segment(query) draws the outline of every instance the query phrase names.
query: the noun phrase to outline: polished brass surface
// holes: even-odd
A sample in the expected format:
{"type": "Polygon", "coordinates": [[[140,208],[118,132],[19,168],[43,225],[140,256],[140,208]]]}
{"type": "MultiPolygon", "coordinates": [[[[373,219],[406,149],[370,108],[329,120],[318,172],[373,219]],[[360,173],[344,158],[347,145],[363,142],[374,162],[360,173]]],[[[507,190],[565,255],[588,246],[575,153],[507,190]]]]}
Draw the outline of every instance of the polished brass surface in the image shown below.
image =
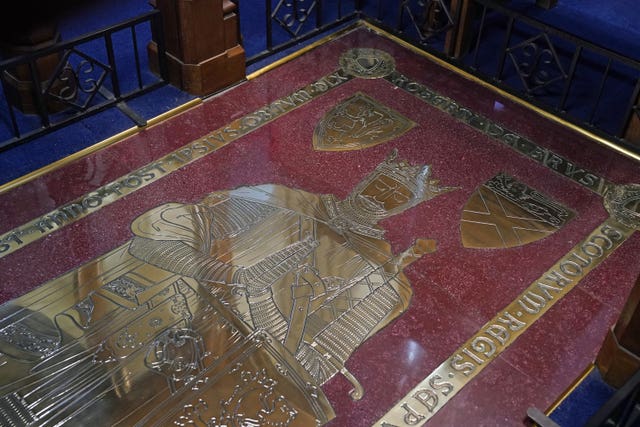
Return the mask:
{"type": "Polygon", "coordinates": [[[396,111],[381,104],[377,101],[363,93],[359,92],[334,107],[323,117],[314,130],[313,139],[313,145],[316,150],[323,151],[342,151],[363,149],[387,142],[402,135],[416,125],[416,124],[396,111]]]}
{"type": "Polygon", "coordinates": [[[627,239],[633,234],[634,230],[620,223],[613,218],[609,218],[535,281],[511,303],[502,310],[446,360],[416,386],[380,419],[373,425],[378,426],[422,426],[492,361],[496,358],[557,302],[576,286],[589,272],[597,267],[627,239]]]}
{"type": "Polygon", "coordinates": [[[563,227],[574,215],[572,211],[506,174],[501,173],[485,183],[472,194],[463,209],[460,228],[463,246],[470,248],[507,248],[521,246],[544,238],[563,227]]]}
{"type": "Polygon", "coordinates": [[[628,227],[640,230],[640,184],[629,184],[625,185],[620,185],[610,186],[604,197],[604,204],[606,209],[614,218],[628,227]]]}
{"type": "Polygon", "coordinates": [[[384,77],[388,81],[397,87],[417,97],[429,105],[446,113],[463,123],[491,137],[495,140],[507,146],[530,159],[602,196],[612,184],[602,177],[593,172],[580,167],[569,160],[545,148],[509,129],[459,104],[453,99],[440,94],[432,90],[423,84],[407,77],[396,71],[384,77]]]}
{"type": "Polygon", "coordinates": [[[0,258],[5,256],[78,220],[87,216],[116,201],[209,154],[270,122],[326,93],[330,90],[345,83],[353,78],[338,70],[294,92],[236,120],[208,134],[141,168],[73,201],[0,236],[0,258]]]}
{"type": "Polygon", "coordinates": [[[451,115],[466,124],[490,136],[535,161],[601,195],[613,185],[596,174],[577,166],[565,158],[456,103],[453,99],[443,96],[397,72],[387,53],[374,49],[351,49],[341,56],[342,68],[291,94],[234,121],[141,168],[71,202],[0,236],[0,258],[5,256],[80,219],[125,196],[132,193],[190,163],[199,159],[312,100],[356,77],[369,78],[384,78],[395,86],[416,96],[432,106],[451,115]]]}
{"type": "Polygon", "coordinates": [[[348,75],[355,77],[367,79],[375,79],[384,77],[392,73],[395,69],[395,60],[387,53],[378,49],[366,48],[353,48],[342,54],[339,60],[339,64],[342,70],[348,75]]]}
{"type": "Polygon", "coordinates": [[[0,340],[0,413],[5,415],[7,425],[86,425],[92,423],[130,425],[254,425],[305,426],[326,423],[334,414],[320,387],[339,372],[355,385],[351,397],[360,399],[365,391],[344,365],[355,349],[407,309],[413,290],[402,270],[412,262],[436,249],[434,240],[418,239],[404,252],[394,255],[377,222],[450,191],[431,177],[431,167],[399,161],[395,150],[343,199],[270,184],[212,193],[194,204],[166,203],[136,218],[130,226],[135,237],[125,245],[1,307],[0,340]]]}

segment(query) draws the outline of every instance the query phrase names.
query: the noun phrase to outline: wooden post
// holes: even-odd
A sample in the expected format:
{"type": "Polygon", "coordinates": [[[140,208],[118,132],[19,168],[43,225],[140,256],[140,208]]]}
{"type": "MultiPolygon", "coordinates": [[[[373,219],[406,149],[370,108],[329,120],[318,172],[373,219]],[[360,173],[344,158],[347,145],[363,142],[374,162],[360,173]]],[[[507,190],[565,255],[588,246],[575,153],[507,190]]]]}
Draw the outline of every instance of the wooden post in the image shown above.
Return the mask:
{"type": "Polygon", "coordinates": [[[627,300],[616,325],[610,329],[596,358],[596,366],[599,370],[605,382],[616,388],[621,387],[640,367],[640,277],[639,277],[627,300]]]}
{"type": "MultiPolygon", "coordinates": [[[[195,95],[202,96],[211,94],[245,78],[245,54],[240,42],[237,8],[235,4],[228,0],[152,0],[151,4],[161,11],[167,62],[170,82],[185,91],[195,95]]],[[[148,46],[151,67],[155,72],[159,72],[157,43],[158,35],[154,34],[153,39],[148,46]]]]}
{"type": "MultiPolygon", "coordinates": [[[[17,10],[15,16],[8,13],[14,22],[4,22],[0,23],[3,27],[0,33],[0,52],[5,59],[32,54],[51,46],[60,41],[60,34],[58,30],[57,18],[51,9],[35,9],[30,10],[24,6],[17,10]]],[[[35,66],[38,80],[34,79],[29,64],[24,63],[7,70],[0,77],[5,81],[6,97],[12,105],[24,113],[28,114],[45,113],[39,110],[37,104],[37,92],[50,83],[50,79],[54,78],[54,73],[63,57],[61,51],[44,56],[40,56],[35,62],[35,66]]],[[[48,113],[61,111],[68,106],[42,93],[48,113]]],[[[67,72],[63,70],[64,76],[58,76],[59,81],[51,83],[50,93],[63,85],[61,77],[69,77],[67,72]]],[[[75,85],[69,85],[70,90],[74,90],[75,85]]],[[[68,85],[70,80],[66,79],[68,85]]]]}
{"type": "Polygon", "coordinates": [[[444,53],[451,57],[458,58],[468,52],[471,44],[472,36],[472,24],[475,13],[475,3],[471,0],[452,0],[450,10],[451,15],[454,21],[454,27],[447,32],[444,49],[444,53]]]}

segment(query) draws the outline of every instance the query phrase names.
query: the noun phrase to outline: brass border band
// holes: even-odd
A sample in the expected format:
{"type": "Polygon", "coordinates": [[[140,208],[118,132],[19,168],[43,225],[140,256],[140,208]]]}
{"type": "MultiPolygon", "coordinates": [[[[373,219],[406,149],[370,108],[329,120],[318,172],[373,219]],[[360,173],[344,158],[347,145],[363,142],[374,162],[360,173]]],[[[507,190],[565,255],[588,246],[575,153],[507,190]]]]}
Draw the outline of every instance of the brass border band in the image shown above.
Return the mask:
{"type": "Polygon", "coordinates": [[[592,172],[584,169],[552,151],[542,147],[518,134],[475,112],[459,104],[454,100],[438,93],[396,71],[384,78],[395,86],[413,95],[450,116],[508,146],[517,152],[563,176],[572,180],[601,196],[606,192],[610,183],[605,179],[592,172]]]}
{"type": "Polygon", "coordinates": [[[0,258],[5,256],[59,229],[91,214],[106,206],[219,149],[247,134],[324,94],[330,90],[352,79],[352,75],[345,74],[342,70],[337,70],[304,87],[257,110],[237,119],[226,125],[176,150],[169,154],[83,196],[0,236],[0,258]]]}
{"type": "Polygon", "coordinates": [[[379,420],[373,425],[383,427],[422,426],[467,384],[508,347],[530,326],[579,283],[590,271],[594,269],[636,231],[610,218],[600,225],[519,295],[516,299],[507,306],[470,338],[453,354],[417,385],[379,420]]]}

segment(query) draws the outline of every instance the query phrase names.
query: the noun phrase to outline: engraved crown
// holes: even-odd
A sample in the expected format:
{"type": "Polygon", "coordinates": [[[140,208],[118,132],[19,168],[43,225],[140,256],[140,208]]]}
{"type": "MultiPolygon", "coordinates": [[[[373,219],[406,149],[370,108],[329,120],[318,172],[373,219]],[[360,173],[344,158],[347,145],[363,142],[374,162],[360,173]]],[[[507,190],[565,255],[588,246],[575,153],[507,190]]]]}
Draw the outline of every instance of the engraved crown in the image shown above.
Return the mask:
{"type": "Polygon", "coordinates": [[[384,162],[380,163],[367,177],[356,186],[347,199],[342,202],[341,210],[345,213],[349,211],[350,216],[354,216],[362,222],[373,224],[380,220],[402,212],[422,202],[433,198],[441,194],[457,189],[457,187],[441,187],[438,180],[430,179],[431,169],[430,165],[412,165],[403,160],[396,161],[398,151],[394,149],[384,162]]]}

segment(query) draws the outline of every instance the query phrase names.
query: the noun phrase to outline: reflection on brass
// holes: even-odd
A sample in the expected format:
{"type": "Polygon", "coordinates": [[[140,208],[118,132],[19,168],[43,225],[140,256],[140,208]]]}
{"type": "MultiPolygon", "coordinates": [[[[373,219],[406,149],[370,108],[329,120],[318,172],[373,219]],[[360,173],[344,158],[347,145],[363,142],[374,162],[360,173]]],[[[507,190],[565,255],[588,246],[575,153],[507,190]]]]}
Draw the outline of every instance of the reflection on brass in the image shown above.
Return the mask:
{"type": "Polygon", "coordinates": [[[383,105],[363,93],[359,92],[336,106],[326,114],[316,126],[313,136],[313,145],[316,150],[323,151],[337,151],[356,150],[371,147],[388,141],[400,136],[413,127],[415,123],[393,110],[383,105]]]}
{"type": "Polygon", "coordinates": [[[87,425],[96,424],[147,425],[256,425],[305,426],[326,423],[334,414],[320,387],[338,372],[354,384],[353,398],[361,398],[364,389],[343,365],[358,346],[402,313],[408,306],[413,290],[402,269],[425,254],[435,251],[435,241],[419,239],[406,251],[394,256],[378,222],[451,190],[430,177],[431,167],[396,161],[395,151],[342,200],[270,184],[212,193],[195,204],[166,203],[140,216],[131,225],[134,236],[130,242],[0,308],[0,411],[7,420],[4,425],[87,425]]]}
{"type": "Polygon", "coordinates": [[[604,203],[606,209],[614,218],[628,227],[640,230],[640,184],[621,185],[611,186],[605,194],[604,203]]]}
{"type": "Polygon", "coordinates": [[[422,426],[479,373],[494,360],[535,322],[540,318],[557,302],[576,286],[584,277],[617,249],[634,231],[610,217],[537,279],[522,293],[468,340],[453,354],[417,385],[379,420],[373,425],[382,427],[392,425],[397,427],[422,426]]]}
{"type": "Polygon", "coordinates": [[[463,209],[460,229],[463,246],[469,248],[507,248],[524,245],[541,239],[553,233],[562,227],[574,216],[573,212],[542,194],[504,173],[500,173],[485,183],[472,194],[463,209]]]}
{"type": "Polygon", "coordinates": [[[353,48],[342,54],[339,60],[339,65],[345,74],[360,78],[369,79],[375,79],[384,77],[395,71],[395,60],[387,53],[378,49],[366,48],[353,48]]]}
{"type": "Polygon", "coordinates": [[[75,200],[0,236],[0,258],[5,256],[80,219],[85,217],[116,201],[213,152],[226,145],[324,94],[348,81],[352,78],[338,70],[304,87],[253,112],[241,117],[222,127],[143,167],[75,200]]]}
{"type": "Polygon", "coordinates": [[[79,425],[248,425],[260,421],[263,425],[306,426],[325,422],[333,417],[332,409],[322,392],[277,341],[264,331],[251,331],[234,316],[214,289],[203,286],[193,279],[166,271],[140,261],[127,253],[128,243],[97,259],[2,307],[0,330],[0,424],[4,426],[79,425]]]}

